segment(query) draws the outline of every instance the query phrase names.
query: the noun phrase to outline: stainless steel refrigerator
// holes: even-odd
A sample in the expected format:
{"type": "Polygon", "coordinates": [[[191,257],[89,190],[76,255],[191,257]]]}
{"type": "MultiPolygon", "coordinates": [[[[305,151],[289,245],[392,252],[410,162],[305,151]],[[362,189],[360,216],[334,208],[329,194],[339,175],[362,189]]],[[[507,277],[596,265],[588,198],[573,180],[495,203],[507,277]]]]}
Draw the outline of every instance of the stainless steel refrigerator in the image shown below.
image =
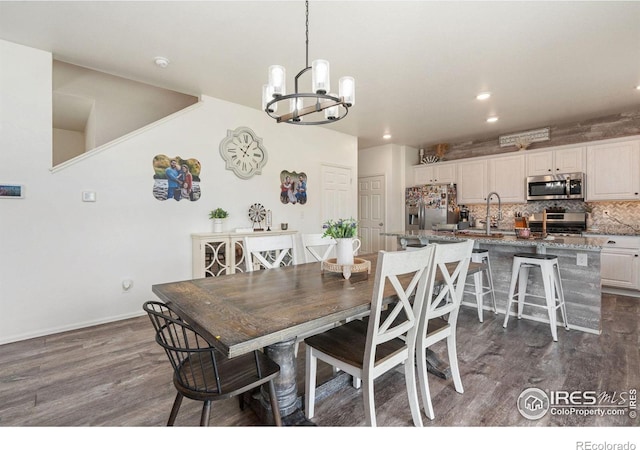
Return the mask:
{"type": "Polygon", "coordinates": [[[410,187],[406,189],[405,199],[406,209],[406,230],[430,230],[436,228],[443,228],[441,229],[453,228],[459,221],[459,211],[456,198],[456,184],[435,184],[410,187]]]}

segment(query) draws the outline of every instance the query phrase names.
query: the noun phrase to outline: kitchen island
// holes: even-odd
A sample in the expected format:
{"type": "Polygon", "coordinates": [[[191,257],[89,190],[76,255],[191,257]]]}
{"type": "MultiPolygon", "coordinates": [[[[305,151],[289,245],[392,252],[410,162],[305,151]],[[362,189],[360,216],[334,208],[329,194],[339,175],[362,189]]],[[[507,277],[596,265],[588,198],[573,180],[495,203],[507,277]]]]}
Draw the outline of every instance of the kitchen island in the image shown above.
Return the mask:
{"type": "MultiPolygon", "coordinates": [[[[600,238],[567,236],[542,239],[522,239],[502,233],[487,235],[474,232],[450,232],[420,230],[414,231],[381,233],[386,236],[396,237],[400,249],[412,244],[444,243],[470,239],[475,241],[474,247],[488,249],[493,275],[494,287],[498,313],[505,314],[512,267],[514,253],[525,253],[552,254],[558,257],[569,325],[571,329],[597,334],[601,333],[601,296],[600,251],[607,240],[600,238]]],[[[544,295],[540,270],[531,270],[526,292],[538,295],[544,295]]],[[[548,323],[548,316],[544,310],[525,306],[523,318],[548,323]]],[[[466,292],[462,304],[476,308],[475,295],[466,292]]],[[[492,311],[489,299],[485,296],[484,309],[492,311]]],[[[510,314],[515,316],[516,307],[514,303],[510,314]]],[[[511,320],[508,327],[517,326],[511,320]]],[[[558,326],[563,325],[559,317],[558,326]]],[[[531,298],[526,301],[537,301],[531,298]]]]}

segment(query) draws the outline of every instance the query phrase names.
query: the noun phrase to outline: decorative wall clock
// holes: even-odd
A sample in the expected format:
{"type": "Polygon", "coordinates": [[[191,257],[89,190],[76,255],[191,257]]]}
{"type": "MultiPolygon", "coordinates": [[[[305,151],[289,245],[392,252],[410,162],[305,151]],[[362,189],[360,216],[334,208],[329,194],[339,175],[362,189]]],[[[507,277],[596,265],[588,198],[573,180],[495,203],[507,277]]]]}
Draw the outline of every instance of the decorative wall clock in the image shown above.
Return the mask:
{"type": "Polygon", "coordinates": [[[232,170],[239,178],[248,179],[257,174],[261,174],[261,169],[266,165],[267,159],[267,152],[265,147],[263,146],[262,139],[256,136],[254,132],[248,127],[239,127],[234,130],[227,130],[227,137],[221,141],[219,149],[222,157],[225,161],[227,170],[232,170]]]}

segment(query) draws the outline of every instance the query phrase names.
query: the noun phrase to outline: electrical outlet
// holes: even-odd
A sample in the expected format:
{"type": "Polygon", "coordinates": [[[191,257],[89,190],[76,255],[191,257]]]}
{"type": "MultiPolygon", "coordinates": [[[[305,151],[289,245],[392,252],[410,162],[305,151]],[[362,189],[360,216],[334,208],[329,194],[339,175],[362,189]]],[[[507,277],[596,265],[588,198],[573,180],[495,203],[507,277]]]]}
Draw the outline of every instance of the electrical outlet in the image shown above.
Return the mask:
{"type": "Polygon", "coordinates": [[[588,264],[588,260],[587,256],[589,256],[585,253],[578,253],[577,255],[577,259],[576,264],[579,266],[587,266],[588,264]]]}
{"type": "Polygon", "coordinates": [[[125,293],[130,292],[133,286],[133,280],[129,279],[124,279],[122,282],[122,291],[125,293]]]}
{"type": "Polygon", "coordinates": [[[604,210],[603,213],[603,217],[609,217],[610,213],[609,214],[609,210],[604,210]]]}

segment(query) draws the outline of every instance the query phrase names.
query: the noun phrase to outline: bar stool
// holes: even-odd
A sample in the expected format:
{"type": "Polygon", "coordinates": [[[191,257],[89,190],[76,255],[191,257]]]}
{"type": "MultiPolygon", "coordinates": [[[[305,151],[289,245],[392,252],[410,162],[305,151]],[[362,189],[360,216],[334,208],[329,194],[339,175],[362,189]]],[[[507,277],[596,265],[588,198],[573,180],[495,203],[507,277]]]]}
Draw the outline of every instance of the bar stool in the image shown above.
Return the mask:
{"type": "Polygon", "coordinates": [[[544,254],[516,253],[514,256],[508,300],[503,327],[507,327],[511,306],[515,296],[517,295],[518,309],[517,318],[521,319],[524,304],[547,309],[553,340],[557,342],[557,309],[560,308],[565,329],[569,330],[561,281],[558,261],[558,257],[554,255],[544,254]],[[539,267],[541,271],[545,296],[535,295],[527,293],[526,289],[529,271],[533,267],[539,267]],[[525,296],[543,298],[547,301],[545,305],[525,302],[525,296]],[[517,283],[517,293],[515,292],[517,283]]]}
{"type": "MultiPolygon", "coordinates": [[[[471,261],[473,263],[479,263],[483,265],[481,269],[477,272],[472,274],[474,281],[474,291],[469,291],[465,290],[464,293],[475,294],[477,304],[478,316],[480,322],[483,322],[483,299],[485,295],[490,294],[492,299],[494,313],[497,314],[496,302],[495,297],[492,274],[488,250],[479,248],[474,248],[472,252],[471,261]],[[485,287],[483,278],[486,274],[487,283],[485,287]]],[[[471,283],[466,283],[465,286],[471,286],[471,283]]]]}

